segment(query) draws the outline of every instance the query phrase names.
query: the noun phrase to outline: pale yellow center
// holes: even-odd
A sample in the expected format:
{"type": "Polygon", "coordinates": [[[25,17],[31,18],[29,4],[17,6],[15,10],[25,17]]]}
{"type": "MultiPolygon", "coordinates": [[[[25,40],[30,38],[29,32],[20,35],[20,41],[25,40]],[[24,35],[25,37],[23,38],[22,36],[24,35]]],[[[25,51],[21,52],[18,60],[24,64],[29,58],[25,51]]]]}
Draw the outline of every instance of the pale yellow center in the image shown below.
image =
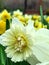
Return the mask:
{"type": "Polygon", "coordinates": [[[27,46],[26,41],[22,36],[18,37],[17,38],[17,42],[16,40],[15,48],[17,52],[23,52],[26,47],[27,46]]]}

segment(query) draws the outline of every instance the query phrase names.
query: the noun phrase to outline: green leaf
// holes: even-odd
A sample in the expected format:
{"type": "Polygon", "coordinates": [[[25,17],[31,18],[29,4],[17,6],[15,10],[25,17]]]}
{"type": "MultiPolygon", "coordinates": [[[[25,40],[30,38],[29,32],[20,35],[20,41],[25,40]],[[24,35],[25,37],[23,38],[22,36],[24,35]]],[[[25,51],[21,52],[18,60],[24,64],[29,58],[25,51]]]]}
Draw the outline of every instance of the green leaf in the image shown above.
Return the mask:
{"type": "Polygon", "coordinates": [[[48,22],[47,29],[49,29],[49,24],[48,22]]]}
{"type": "Polygon", "coordinates": [[[44,25],[48,25],[47,21],[44,19],[43,10],[41,5],[40,4],[40,9],[41,21],[44,25]]]}
{"type": "Polygon", "coordinates": [[[12,59],[6,58],[6,65],[13,65],[13,62],[10,60],[12,59]]]}
{"type": "Polygon", "coordinates": [[[14,64],[16,65],[31,65],[26,61],[21,61],[23,62],[18,62],[14,64]]]}
{"type": "Polygon", "coordinates": [[[10,27],[10,23],[8,19],[6,21],[6,29],[7,31],[10,27]]]}
{"type": "Polygon", "coordinates": [[[4,48],[1,44],[0,47],[0,57],[1,65],[5,65],[6,63],[6,55],[4,51],[4,48]]]}
{"type": "Polygon", "coordinates": [[[12,59],[7,58],[6,62],[7,60],[6,65],[30,65],[28,62],[24,61],[15,63],[10,60],[12,59]]]}
{"type": "Polygon", "coordinates": [[[30,65],[27,61],[23,61],[23,63],[22,61],[20,65],[30,65]]]}

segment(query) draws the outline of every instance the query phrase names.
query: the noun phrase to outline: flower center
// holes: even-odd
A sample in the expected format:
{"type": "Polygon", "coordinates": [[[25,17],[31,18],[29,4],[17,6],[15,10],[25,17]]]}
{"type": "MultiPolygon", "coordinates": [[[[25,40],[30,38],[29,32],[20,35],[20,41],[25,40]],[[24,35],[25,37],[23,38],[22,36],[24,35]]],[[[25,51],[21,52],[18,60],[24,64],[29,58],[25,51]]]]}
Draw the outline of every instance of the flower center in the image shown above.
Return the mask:
{"type": "Polygon", "coordinates": [[[21,35],[19,38],[18,36],[15,46],[15,48],[17,52],[23,52],[27,45],[26,46],[26,41],[21,35]]]}

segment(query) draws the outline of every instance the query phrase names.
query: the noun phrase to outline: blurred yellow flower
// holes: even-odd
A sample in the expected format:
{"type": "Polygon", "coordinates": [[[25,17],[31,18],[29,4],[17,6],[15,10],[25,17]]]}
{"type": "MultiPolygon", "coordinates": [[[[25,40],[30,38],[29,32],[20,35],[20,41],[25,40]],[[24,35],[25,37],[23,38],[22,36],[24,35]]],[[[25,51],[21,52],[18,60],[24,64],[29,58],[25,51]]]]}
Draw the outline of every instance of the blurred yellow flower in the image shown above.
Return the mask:
{"type": "Polygon", "coordinates": [[[32,18],[32,15],[25,14],[25,21],[27,21],[32,18]]]}
{"type": "Polygon", "coordinates": [[[23,13],[19,10],[13,12],[13,17],[21,16],[23,13]]]}
{"type": "Polygon", "coordinates": [[[6,28],[6,22],[3,21],[5,20],[0,20],[0,34],[3,34],[5,32],[6,28]]]}
{"type": "Polygon", "coordinates": [[[37,27],[39,23],[39,22],[40,21],[36,20],[34,25],[36,26],[34,27],[37,27]]]}
{"type": "Polygon", "coordinates": [[[43,26],[42,22],[40,22],[37,20],[36,20],[34,25],[36,30],[37,30],[43,27],[43,26]]]}
{"type": "Polygon", "coordinates": [[[46,19],[47,22],[49,22],[49,15],[46,19]]]}
{"type": "Polygon", "coordinates": [[[27,23],[25,18],[22,14],[21,16],[17,16],[17,17],[20,21],[20,23],[21,21],[23,25],[26,25],[27,23]]]}
{"type": "Polygon", "coordinates": [[[1,13],[1,19],[6,20],[6,19],[10,19],[11,18],[11,14],[6,10],[3,10],[1,13]]]}
{"type": "Polygon", "coordinates": [[[47,28],[47,25],[43,25],[43,28],[47,28]]]}
{"type": "Polygon", "coordinates": [[[1,18],[1,12],[0,14],[0,20],[1,18]]]}
{"type": "Polygon", "coordinates": [[[20,21],[25,22],[25,20],[24,16],[19,16],[17,17],[20,21]]]}
{"type": "Polygon", "coordinates": [[[33,14],[32,19],[36,20],[39,19],[40,16],[38,15],[34,15],[33,14]]]}

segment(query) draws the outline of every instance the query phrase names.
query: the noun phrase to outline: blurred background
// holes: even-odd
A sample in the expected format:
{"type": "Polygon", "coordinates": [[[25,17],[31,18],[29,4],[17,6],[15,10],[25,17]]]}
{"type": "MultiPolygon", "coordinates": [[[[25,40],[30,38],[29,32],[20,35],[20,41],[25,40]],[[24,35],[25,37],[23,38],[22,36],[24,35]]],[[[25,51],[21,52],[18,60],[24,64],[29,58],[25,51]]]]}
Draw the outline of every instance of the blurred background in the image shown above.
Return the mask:
{"type": "Polygon", "coordinates": [[[42,5],[43,7],[43,9],[44,15],[46,11],[49,11],[49,0],[0,0],[0,11],[3,11],[1,10],[6,9],[10,11],[14,10],[19,9],[23,11],[25,11],[25,12],[30,14],[31,13],[39,13],[39,6],[42,5]]]}

